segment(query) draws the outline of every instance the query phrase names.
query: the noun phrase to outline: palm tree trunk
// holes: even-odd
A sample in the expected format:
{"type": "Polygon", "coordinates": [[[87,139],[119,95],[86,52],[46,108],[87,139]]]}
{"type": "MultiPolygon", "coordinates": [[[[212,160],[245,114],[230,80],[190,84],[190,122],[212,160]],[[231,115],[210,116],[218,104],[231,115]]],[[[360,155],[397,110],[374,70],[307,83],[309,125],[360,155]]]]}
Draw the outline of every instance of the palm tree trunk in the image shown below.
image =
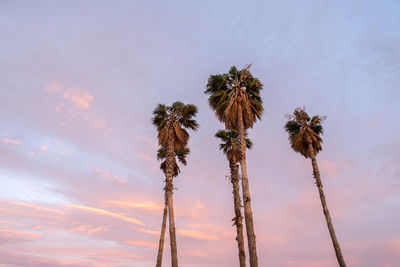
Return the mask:
{"type": "Polygon", "coordinates": [[[164,241],[166,226],[167,215],[168,201],[167,194],[165,194],[164,199],[165,197],[165,202],[163,214],[162,224],[160,237],[159,244],[157,259],[156,267],[161,267],[162,263],[163,249],[164,245],[164,241]]]}
{"type": "Polygon", "coordinates": [[[243,118],[243,113],[241,103],[238,103],[238,113],[239,147],[239,155],[241,168],[243,197],[246,228],[247,235],[250,260],[250,267],[258,267],[258,261],[256,247],[256,239],[254,231],[254,226],[252,213],[251,202],[249,187],[248,177],[247,173],[246,156],[246,149],[245,132],[243,118]]]}
{"type": "Polygon", "coordinates": [[[309,140],[308,143],[308,151],[310,155],[312,161],[313,173],[314,177],[316,180],[316,185],[317,185],[323,210],[329,231],[334,248],[338,262],[340,267],[346,267],[346,266],[336,235],[330,215],[325,197],[322,183],[319,170],[312,145],[312,144],[309,140]]]}
{"type": "Polygon", "coordinates": [[[174,154],[174,148],[175,142],[173,129],[171,128],[169,131],[169,136],[167,153],[166,158],[167,168],[166,191],[168,202],[169,226],[170,237],[171,257],[172,267],[178,267],[177,248],[176,235],[174,219],[173,196],[173,167],[175,159],[174,154]]]}
{"type": "Polygon", "coordinates": [[[236,225],[237,235],[236,239],[238,243],[239,257],[240,267],[245,267],[246,265],[246,259],[244,245],[243,226],[242,222],[243,218],[241,212],[241,202],[239,190],[239,181],[238,166],[235,162],[231,161],[230,162],[231,178],[231,182],[233,187],[234,205],[235,216],[234,221],[234,225],[236,225]]]}

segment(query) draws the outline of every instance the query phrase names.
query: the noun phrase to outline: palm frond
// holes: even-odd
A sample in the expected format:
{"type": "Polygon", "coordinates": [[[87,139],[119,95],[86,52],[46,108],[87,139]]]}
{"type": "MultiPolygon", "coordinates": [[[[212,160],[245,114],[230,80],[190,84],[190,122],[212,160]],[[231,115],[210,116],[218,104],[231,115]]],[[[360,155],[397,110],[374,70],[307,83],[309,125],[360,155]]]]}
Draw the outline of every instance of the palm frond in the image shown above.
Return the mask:
{"type": "Polygon", "coordinates": [[[320,135],[323,134],[323,128],[321,124],[326,117],[314,116],[311,118],[306,112],[304,107],[302,108],[296,108],[293,113],[286,116],[288,119],[284,127],[289,136],[289,141],[293,150],[299,153],[308,159],[310,156],[308,149],[308,145],[310,141],[315,155],[319,153],[322,149],[322,145],[323,141],[320,135]]]}
{"type": "Polygon", "coordinates": [[[207,83],[205,93],[209,95],[208,101],[211,108],[215,113],[219,120],[225,123],[226,128],[233,129],[237,129],[239,104],[242,106],[242,114],[245,128],[251,128],[256,121],[261,118],[263,111],[262,100],[260,96],[260,92],[264,86],[262,84],[257,78],[253,77],[249,69],[251,65],[249,65],[240,71],[234,66],[231,67],[228,73],[213,75],[210,76],[207,83]]]}

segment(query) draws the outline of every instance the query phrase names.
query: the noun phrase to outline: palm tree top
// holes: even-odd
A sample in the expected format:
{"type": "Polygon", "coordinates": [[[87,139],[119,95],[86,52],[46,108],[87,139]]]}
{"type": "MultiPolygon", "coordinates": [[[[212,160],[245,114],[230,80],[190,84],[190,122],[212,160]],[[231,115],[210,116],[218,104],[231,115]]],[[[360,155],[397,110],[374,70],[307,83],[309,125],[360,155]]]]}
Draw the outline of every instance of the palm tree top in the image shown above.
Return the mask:
{"type": "Polygon", "coordinates": [[[153,112],[153,116],[152,120],[153,124],[157,127],[157,130],[161,130],[169,121],[176,121],[181,127],[188,128],[194,131],[198,129],[198,123],[193,119],[196,115],[198,111],[197,107],[192,104],[185,104],[179,101],[175,101],[170,107],[164,104],[158,104],[153,112]]]}
{"type": "Polygon", "coordinates": [[[262,83],[250,73],[251,64],[239,71],[235,66],[231,67],[228,73],[212,75],[209,78],[206,87],[205,94],[210,95],[208,100],[211,109],[215,111],[217,118],[221,121],[225,123],[226,128],[233,129],[238,129],[238,122],[237,118],[238,114],[238,106],[241,105],[242,109],[244,125],[245,129],[252,128],[257,119],[260,119],[263,111],[262,101],[260,93],[263,88],[262,83]]]}
{"type": "MultiPolygon", "coordinates": [[[[219,130],[215,135],[215,137],[220,139],[223,143],[222,142],[219,146],[220,150],[222,150],[225,155],[227,155],[228,160],[231,160],[236,163],[239,159],[239,133],[235,130],[219,130]]],[[[252,141],[248,138],[247,137],[247,132],[245,132],[245,136],[246,148],[250,150],[253,146],[253,145],[252,141]]]]}
{"type": "Polygon", "coordinates": [[[171,137],[168,133],[171,128],[174,132],[175,136],[176,150],[181,150],[185,148],[189,139],[189,135],[186,129],[190,129],[196,131],[199,126],[197,122],[194,118],[198,111],[196,106],[192,104],[186,104],[186,105],[179,101],[175,101],[170,107],[164,104],[158,104],[158,105],[153,112],[152,124],[156,126],[158,133],[158,138],[160,146],[166,147],[168,138],[171,137]]]}
{"type": "Polygon", "coordinates": [[[289,135],[289,139],[292,149],[302,155],[306,158],[310,158],[311,156],[308,150],[308,145],[310,141],[314,151],[314,155],[318,154],[322,149],[322,145],[323,141],[320,135],[324,134],[323,133],[322,121],[326,119],[326,116],[316,116],[310,117],[305,110],[305,107],[301,108],[296,108],[293,113],[286,115],[288,119],[284,127],[286,131],[289,135]]]}

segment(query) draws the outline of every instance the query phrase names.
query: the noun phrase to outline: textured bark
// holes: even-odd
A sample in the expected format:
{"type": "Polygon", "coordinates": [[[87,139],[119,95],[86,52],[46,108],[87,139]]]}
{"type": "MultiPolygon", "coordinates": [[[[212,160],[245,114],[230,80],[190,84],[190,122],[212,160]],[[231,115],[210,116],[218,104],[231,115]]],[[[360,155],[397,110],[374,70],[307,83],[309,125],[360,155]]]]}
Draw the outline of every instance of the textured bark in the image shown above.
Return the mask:
{"type": "Polygon", "coordinates": [[[246,149],[245,132],[243,118],[243,113],[241,103],[238,103],[238,113],[239,147],[239,155],[241,168],[243,197],[244,209],[246,228],[247,235],[250,260],[250,267],[258,267],[258,261],[256,247],[256,239],[254,231],[254,227],[250,195],[248,177],[247,173],[246,156],[246,149]]]}
{"type": "Polygon", "coordinates": [[[166,157],[167,170],[166,187],[166,191],[168,202],[169,226],[170,237],[171,257],[172,267],[178,267],[177,248],[176,237],[174,217],[173,198],[173,171],[175,160],[174,152],[175,138],[175,134],[172,128],[169,129],[168,145],[166,157]]]}
{"type": "Polygon", "coordinates": [[[308,147],[308,151],[312,162],[313,172],[313,173],[319,193],[322,206],[325,217],[329,231],[336,255],[338,262],[340,267],[346,267],[346,266],[336,235],[330,215],[325,197],[323,189],[322,180],[321,182],[320,174],[316,159],[314,153],[311,140],[307,139],[308,147]]]}
{"type": "Polygon", "coordinates": [[[162,263],[163,250],[166,226],[168,203],[167,193],[166,195],[165,193],[165,202],[163,214],[162,224],[161,228],[161,232],[160,236],[158,253],[157,258],[156,267],[161,267],[162,263]]]}
{"type": "Polygon", "coordinates": [[[241,201],[239,189],[239,179],[238,166],[235,162],[231,161],[230,160],[231,182],[233,187],[234,205],[235,216],[233,220],[234,221],[234,225],[236,225],[237,235],[236,239],[238,243],[238,248],[239,254],[238,252],[239,257],[240,267],[245,267],[246,265],[246,260],[244,244],[243,228],[243,224],[242,223],[243,219],[241,211],[241,201]]]}

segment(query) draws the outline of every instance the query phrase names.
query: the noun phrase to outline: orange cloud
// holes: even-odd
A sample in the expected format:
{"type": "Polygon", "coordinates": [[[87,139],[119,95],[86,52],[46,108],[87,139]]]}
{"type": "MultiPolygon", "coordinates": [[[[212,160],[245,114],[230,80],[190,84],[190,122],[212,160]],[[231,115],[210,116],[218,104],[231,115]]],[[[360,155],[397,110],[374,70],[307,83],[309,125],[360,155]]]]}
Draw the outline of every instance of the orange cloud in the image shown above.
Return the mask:
{"type": "Polygon", "coordinates": [[[3,137],[1,140],[2,142],[12,144],[21,144],[21,141],[17,140],[14,140],[6,138],[3,137]]]}
{"type": "Polygon", "coordinates": [[[115,175],[105,170],[98,168],[94,169],[89,167],[92,172],[99,175],[104,178],[110,181],[111,182],[115,182],[119,183],[124,184],[127,182],[126,178],[115,175]]]}
{"type": "Polygon", "coordinates": [[[45,89],[48,93],[55,94],[61,89],[61,83],[57,82],[52,82],[48,84],[45,87],[45,89]]]}
{"type": "Polygon", "coordinates": [[[138,225],[145,226],[145,225],[142,221],[119,214],[102,209],[89,207],[85,206],[77,205],[70,204],[72,205],[65,205],[68,207],[72,209],[75,209],[91,213],[115,218],[126,222],[133,223],[138,225]]]}
{"type": "Polygon", "coordinates": [[[0,234],[4,236],[10,236],[22,238],[27,238],[32,239],[41,238],[42,236],[38,234],[26,232],[15,231],[13,230],[4,229],[0,229],[0,234]]]}
{"type": "Polygon", "coordinates": [[[153,235],[158,236],[160,235],[160,231],[151,230],[147,229],[140,228],[136,230],[138,230],[138,231],[149,234],[153,235]]]}
{"type": "Polygon", "coordinates": [[[72,88],[67,92],[63,94],[64,99],[68,100],[77,107],[80,108],[85,109],[89,108],[90,105],[94,98],[92,95],[85,90],[77,86],[72,88]]]}
{"type": "Polygon", "coordinates": [[[135,208],[149,210],[159,211],[163,209],[163,206],[160,205],[156,203],[138,203],[126,201],[105,201],[105,203],[109,203],[122,208],[135,208]]]}
{"type": "Polygon", "coordinates": [[[92,225],[81,225],[81,226],[68,230],[69,232],[73,232],[89,234],[89,235],[94,233],[97,232],[106,232],[110,230],[105,226],[104,226],[93,228],[92,225]]]}
{"type": "Polygon", "coordinates": [[[124,243],[131,245],[142,247],[153,248],[157,248],[158,246],[158,244],[153,243],[145,241],[133,240],[129,240],[124,242],[124,243]]]}
{"type": "Polygon", "coordinates": [[[3,199],[0,199],[0,202],[4,202],[10,204],[18,206],[25,207],[29,208],[43,211],[53,213],[62,214],[66,214],[62,211],[61,211],[54,209],[50,208],[46,208],[41,206],[36,205],[23,202],[12,201],[3,199]]]}
{"type": "Polygon", "coordinates": [[[24,225],[24,224],[17,222],[10,221],[4,220],[0,220],[0,223],[9,224],[16,225],[20,225],[20,226],[24,225]]]}
{"type": "Polygon", "coordinates": [[[218,236],[213,234],[210,234],[194,230],[188,230],[180,229],[182,230],[177,230],[177,233],[183,236],[189,237],[197,239],[206,240],[218,240],[222,239],[218,236]]]}

